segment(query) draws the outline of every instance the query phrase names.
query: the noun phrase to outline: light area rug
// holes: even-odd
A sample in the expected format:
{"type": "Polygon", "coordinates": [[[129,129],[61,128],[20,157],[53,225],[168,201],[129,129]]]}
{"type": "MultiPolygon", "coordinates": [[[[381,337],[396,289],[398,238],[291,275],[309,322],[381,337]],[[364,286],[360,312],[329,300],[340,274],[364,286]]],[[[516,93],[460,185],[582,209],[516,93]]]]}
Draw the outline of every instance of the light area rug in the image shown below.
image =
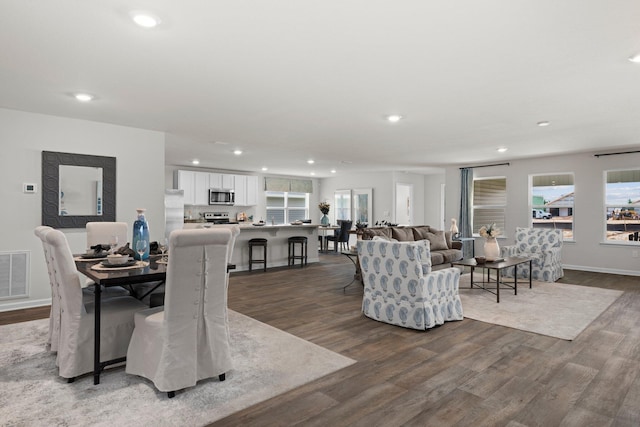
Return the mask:
{"type": "Polygon", "coordinates": [[[149,380],[126,374],[123,367],[118,367],[101,375],[101,384],[93,386],[93,376],[84,376],[69,384],[58,377],[54,354],[45,350],[44,345],[48,328],[48,319],[0,326],[0,425],[23,426],[195,426],[204,425],[355,363],[353,359],[348,358],[238,313],[229,310],[230,328],[234,368],[227,374],[224,383],[214,379],[201,381],[196,386],[177,393],[174,399],[168,399],[166,393],[159,393],[149,380]]]}
{"type": "MultiPolygon", "coordinates": [[[[624,292],[615,290],[559,283],[552,283],[533,281],[533,286],[530,290],[528,280],[518,280],[518,294],[514,295],[513,288],[500,287],[500,303],[496,303],[496,295],[477,288],[469,289],[470,274],[461,275],[459,292],[465,317],[481,321],[572,341],[594,320],[612,304],[624,292]]],[[[473,274],[475,280],[482,276],[473,274]]]]}

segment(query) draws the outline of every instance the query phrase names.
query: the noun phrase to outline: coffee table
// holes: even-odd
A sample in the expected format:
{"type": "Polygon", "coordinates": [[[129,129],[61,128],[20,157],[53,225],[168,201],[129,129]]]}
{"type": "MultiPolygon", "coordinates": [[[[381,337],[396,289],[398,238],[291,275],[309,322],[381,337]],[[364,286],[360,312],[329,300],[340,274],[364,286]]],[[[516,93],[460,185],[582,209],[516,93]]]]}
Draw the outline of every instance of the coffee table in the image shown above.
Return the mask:
{"type": "MultiPolygon", "coordinates": [[[[529,263],[529,272],[532,268],[532,259],[525,257],[507,257],[500,261],[488,262],[481,264],[477,263],[474,258],[464,259],[459,261],[451,262],[452,266],[463,266],[470,267],[471,271],[470,284],[470,288],[474,288],[474,285],[478,285],[478,288],[485,290],[496,295],[496,302],[499,303],[500,293],[500,285],[514,289],[514,295],[517,295],[517,285],[518,281],[517,274],[517,269],[519,264],[529,263]],[[501,279],[501,271],[509,267],[514,267],[514,282],[507,282],[501,279]],[[474,272],[475,268],[483,268],[483,280],[480,282],[474,282],[474,272]],[[496,270],[496,279],[491,280],[491,270],[496,270]],[[495,288],[488,288],[487,285],[495,282],[495,288]],[[486,280],[485,278],[486,271],[486,280]]],[[[529,287],[532,288],[532,281],[531,274],[529,274],[529,287]]]]}

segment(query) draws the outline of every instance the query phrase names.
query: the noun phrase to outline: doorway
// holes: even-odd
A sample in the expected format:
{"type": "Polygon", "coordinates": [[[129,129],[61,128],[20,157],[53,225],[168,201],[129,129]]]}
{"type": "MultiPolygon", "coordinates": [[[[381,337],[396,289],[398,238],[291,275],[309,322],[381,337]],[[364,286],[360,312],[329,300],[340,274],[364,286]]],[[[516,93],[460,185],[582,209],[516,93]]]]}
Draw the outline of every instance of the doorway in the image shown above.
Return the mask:
{"type": "Polygon", "coordinates": [[[396,183],[396,185],[395,222],[400,225],[413,225],[413,185],[411,184],[396,183]]]}

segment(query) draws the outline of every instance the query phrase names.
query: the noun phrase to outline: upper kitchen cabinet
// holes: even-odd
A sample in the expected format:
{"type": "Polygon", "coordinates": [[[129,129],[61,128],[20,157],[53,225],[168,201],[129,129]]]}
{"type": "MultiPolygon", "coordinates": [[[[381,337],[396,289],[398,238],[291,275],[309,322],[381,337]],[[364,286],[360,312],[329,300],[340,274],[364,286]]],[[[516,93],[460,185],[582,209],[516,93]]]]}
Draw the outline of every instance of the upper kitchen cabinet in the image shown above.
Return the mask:
{"type": "Polygon", "coordinates": [[[175,174],[174,188],[184,190],[184,205],[209,205],[209,189],[223,189],[234,190],[235,194],[235,204],[239,206],[252,206],[257,204],[258,180],[258,176],[238,175],[182,170],[178,170],[175,174]]]}
{"type": "Polygon", "coordinates": [[[197,172],[191,171],[179,170],[175,172],[174,187],[177,189],[183,190],[184,194],[184,204],[189,205],[195,204],[195,173],[197,172]]]}
{"type": "Polygon", "coordinates": [[[209,173],[209,184],[210,188],[219,189],[227,189],[227,190],[235,188],[235,175],[216,173],[209,173]]]}
{"type": "Polygon", "coordinates": [[[242,206],[252,206],[257,204],[257,190],[258,176],[236,175],[234,176],[235,190],[235,205],[242,206]]]}
{"type": "Polygon", "coordinates": [[[184,191],[184,205],[208,205],[209,173],[205,173],[195,171],[177,170],[174,188],[180,189],[184,191]]]}

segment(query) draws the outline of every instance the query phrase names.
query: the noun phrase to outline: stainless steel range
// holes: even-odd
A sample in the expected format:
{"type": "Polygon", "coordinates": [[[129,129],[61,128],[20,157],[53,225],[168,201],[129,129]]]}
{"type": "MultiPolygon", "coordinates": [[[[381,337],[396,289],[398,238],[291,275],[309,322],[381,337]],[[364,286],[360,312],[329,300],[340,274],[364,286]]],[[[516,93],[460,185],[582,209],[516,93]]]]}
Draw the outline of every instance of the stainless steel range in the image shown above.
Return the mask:
{"type": "Polygon", "coordinates": [[[230,221],[229,214],[228,212],[204,212],[202,217],[206,220],[204,221],[215,224],[233,224],[238,223],[234,221],[230,221]]]}

